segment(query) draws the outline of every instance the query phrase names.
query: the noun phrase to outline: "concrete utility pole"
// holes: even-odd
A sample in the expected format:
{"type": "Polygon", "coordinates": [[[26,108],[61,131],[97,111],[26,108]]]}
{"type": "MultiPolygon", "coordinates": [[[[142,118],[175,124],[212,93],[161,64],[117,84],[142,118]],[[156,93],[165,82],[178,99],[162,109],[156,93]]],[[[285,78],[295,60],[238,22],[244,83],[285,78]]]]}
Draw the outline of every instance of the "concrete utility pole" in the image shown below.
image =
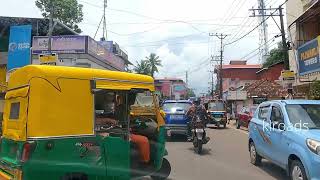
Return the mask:
{"type": "Polygon", "coordinates": [[[51,45],[52,39],[53,23],[53,10],[54,12],[53,7],[52,1],[50,1],[50,9],[49,18],[49,22],[48,37],[48,51],[50,54],[52,49],[51,45]]]}
{"type": "Polygon", "coordinates": [[[188,71],[186,71],[186,84],[188,87],[188,71]]]}
{"type": "Polygon", "coordinates": [[[219,34],[214,35],[220,39],[220,60],[219,75],[219,98],[222,99],[223,97],[223,93],[222,82],[223,84],[222,77],[222,70],[223,54],[223,40],[229,35],[222,34],[222,33],[220,34],[219,34]]]}
{"type": "MultiPolygon", "coordinates": [[[[284,16],[282,11],[283,9],[281,4],[279,7],[275,8],[271,8],[271,7],[266,9],[264,8],[259,8],[255,9],[255,8],[250,9],[252,12],[253,10],[253,15],[249,17],[259,17],[263,16],[264,17],[272,17],[272,18],[278,27],[281,33],[282,39],[282,48],[286,55],[286,57],[284,60],[284,65],[286,70],[287,70],[291,69],[289,68],[288,51],[288,47],[286,41],[284,25],[283,16],[284,16]],[[274,16],[279,16],[280,18],[280,28],[277,22],[275,21],[274,16]],[[261,14],[256,15],[255,11],[264,11],[265,13],[261,15],[261,14]],[[269,11],[269,13],[265,12],[268,11],[269,11]]],[[[263,20],[266,21],[266,20],[267,19],[263,20]]]]}

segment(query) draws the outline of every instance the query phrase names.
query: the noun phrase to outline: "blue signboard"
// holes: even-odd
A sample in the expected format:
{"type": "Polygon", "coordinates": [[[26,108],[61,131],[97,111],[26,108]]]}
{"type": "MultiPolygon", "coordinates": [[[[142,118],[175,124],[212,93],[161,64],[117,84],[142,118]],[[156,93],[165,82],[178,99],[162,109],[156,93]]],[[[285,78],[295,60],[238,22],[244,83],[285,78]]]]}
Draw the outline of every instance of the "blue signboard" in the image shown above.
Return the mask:
{"type": "Polygon", "coordinates": [[[8,71],[13,69],[16,68],[22,67],[26,65],[30,64],[30,52],[31,34],[32,26],[30,25],[24,25],[22,26],[11,26],[10,29],[9,45],[8,50],[8,60],[7,69],[8,71]]]}
{"type": "Polygon", "coordinates": [[[298,52],[297,56],[299,68],[299,74],[302,75],[308,74],[314,72],[320,71],[319,46],[318,38],[315,39],[310,41],[298,48],[298,52]]]}

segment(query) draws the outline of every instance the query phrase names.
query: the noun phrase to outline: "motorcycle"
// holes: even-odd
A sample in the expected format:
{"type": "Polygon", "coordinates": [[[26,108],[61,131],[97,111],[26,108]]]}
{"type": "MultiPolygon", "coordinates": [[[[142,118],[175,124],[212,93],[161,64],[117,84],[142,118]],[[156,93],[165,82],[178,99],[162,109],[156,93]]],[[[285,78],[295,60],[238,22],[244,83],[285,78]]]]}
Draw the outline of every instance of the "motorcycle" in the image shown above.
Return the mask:
{"type": "Polygon", "coordinates": [[[203,144],[207,144],[209,142],[210,138],[208,137],[206,137],[206,133],[205,130],[206,124],[201,118],[199,115],[195,115],[194,117],[195,119],[193,121],[193,127],[192,131],[193,145],[195,149],[196,153],[201,154],[202,152],[202,148],[203,144]]]}

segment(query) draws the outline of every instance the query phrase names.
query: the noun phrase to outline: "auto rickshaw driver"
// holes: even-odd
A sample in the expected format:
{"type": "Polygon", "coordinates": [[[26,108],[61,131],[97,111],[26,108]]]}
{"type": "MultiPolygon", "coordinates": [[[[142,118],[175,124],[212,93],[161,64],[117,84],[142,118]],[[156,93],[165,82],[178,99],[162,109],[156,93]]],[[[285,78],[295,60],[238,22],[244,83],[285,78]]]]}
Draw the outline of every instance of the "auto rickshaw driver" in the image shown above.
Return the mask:
{"type": "MultiPolygon", "coordinates": [[[[127,115],[127,113],[123,111],[126,109],[126,104],[125,104],[123,96],[119,95],[115,93],[114,103],[113,108],[113,117],[97,117],[97,122],[100,124],[106,125],[111,127],[119,126],[119,121],[121,121],[124,117],[122,116],[127,115]]],[[[131,131],[130,136],[130,141],[136,144],[140,154],[140,160],[144,163],[148,163],[150,160],[150,146],[149,141],[147,137],[142,135],[134,134],[131,131]]],[[[98,135],[104,136],[108,136],[111,135],[107,132],[102,132],[98,135]]]]}

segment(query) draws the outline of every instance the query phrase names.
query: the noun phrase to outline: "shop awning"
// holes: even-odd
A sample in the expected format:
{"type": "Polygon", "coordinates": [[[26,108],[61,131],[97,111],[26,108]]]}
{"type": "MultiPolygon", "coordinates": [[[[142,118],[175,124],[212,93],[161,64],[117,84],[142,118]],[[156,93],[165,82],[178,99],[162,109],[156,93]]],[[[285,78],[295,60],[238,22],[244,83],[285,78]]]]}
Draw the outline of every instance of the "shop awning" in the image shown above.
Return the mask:
{"type": "Polygon", "coordinates": [[[308,18],[313,17],[320,14],[320,0],[314,0],[310,6],[299,16],[298,17],[298,18],[289,25],[289,30],[290,28],[290,27],[296,23],[301,23],[307,20],[308,18]]]}

